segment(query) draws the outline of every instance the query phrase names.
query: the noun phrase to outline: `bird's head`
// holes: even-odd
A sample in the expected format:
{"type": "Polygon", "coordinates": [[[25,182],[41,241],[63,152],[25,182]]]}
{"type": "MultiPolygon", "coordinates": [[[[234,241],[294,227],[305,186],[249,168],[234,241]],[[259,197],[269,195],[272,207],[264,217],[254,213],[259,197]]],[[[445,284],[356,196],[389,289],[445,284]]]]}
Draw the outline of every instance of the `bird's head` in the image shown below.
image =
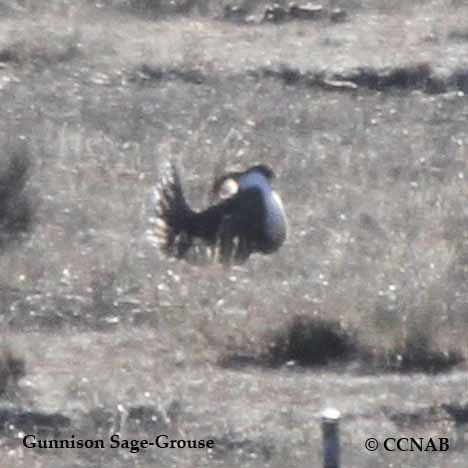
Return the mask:
{"type": "Polygon", "coordinates": [[[217,196],[222,199],[226,199],[236,195],[243,182],[252,176],[258,175],[260,179],[262,179],[268,183],[275,177],[275,174],[271,168],[264,164],[257,164],[243,171],[237,170],[232,170],[224,174],[216,179],[213,185],[212,191],[213,195],[217,196]]]}

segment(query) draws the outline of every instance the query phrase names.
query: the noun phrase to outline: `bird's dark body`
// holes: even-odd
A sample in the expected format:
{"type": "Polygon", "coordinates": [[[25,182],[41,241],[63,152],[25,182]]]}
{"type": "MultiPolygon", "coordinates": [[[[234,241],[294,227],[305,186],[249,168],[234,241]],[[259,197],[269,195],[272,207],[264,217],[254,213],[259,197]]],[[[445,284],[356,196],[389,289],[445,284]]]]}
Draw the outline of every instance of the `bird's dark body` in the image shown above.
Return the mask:
{"type": "Polygon", "coordinates": [[[159,219],[156,236],[163,251],[167,254],[180,258],[186,258],[189,250],[196,240],[202,240],[211,253],[212,258],[224,264],[245,262],[250,254],[256,252],[267,254],[276,251],[286,240],[286,220],[280,199],[271,189],[270,184],[272,173],[266,166],[254,166],[242,172],[228,173],[215,182],[215,193],[225,180],[235,180],[238,192],[200,212],[195,212],[189,207],[184,198],[179,173],[172,160],[156,191],[156,213],[159,219]]]}

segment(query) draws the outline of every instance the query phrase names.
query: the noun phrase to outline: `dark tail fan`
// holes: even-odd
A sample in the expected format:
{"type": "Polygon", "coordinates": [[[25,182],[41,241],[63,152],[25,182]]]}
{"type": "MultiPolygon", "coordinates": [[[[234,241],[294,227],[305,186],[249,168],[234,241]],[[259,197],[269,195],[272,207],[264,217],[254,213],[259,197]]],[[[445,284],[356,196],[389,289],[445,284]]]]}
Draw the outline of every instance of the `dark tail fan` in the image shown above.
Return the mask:
{"type": "Polygon", "coordinates": [[[192,238],[189,234],[189,223],[193,215],[193,212],[188,205],[185,199],[179,173],[175,159],[171,159],[162,167],[162,176],[153,193],[153,200],[156,217],[154,224],[153,234],[160,249],[167,255],[182,258],[190,247],[192,242],[192,238]]]}

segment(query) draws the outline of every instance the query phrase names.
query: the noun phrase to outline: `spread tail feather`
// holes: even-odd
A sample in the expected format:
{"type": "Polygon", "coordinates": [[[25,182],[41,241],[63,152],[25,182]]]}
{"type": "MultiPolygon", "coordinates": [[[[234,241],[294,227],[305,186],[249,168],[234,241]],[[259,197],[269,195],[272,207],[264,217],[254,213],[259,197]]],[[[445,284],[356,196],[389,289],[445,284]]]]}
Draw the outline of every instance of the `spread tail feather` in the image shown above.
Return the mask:
{"type": "Polygon", "coordinates": [[[153,235],[159,247],[165,254],[179,258],[183,257],[186,252],[191,246],[192,240],[189,234],[189,222],[193,214],[185,199],[178,169],[175,160],[171,159],[162,167],[162,176],[153,193],[153,201],[156,217],[154,221],[153,235]]]}

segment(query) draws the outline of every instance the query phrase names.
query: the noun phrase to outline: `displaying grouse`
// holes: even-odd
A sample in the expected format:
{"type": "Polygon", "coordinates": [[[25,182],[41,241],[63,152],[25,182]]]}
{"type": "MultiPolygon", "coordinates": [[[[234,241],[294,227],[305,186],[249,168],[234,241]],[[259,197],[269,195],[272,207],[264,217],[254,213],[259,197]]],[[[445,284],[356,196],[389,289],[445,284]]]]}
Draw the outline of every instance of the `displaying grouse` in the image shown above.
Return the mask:
{"type": "Polygon", "coordinates": [[[219,201],[199,213],[190,208],[184,196],[180,174],[175,160],[171,159],[165,164],[161,179],[154,191],[153,201],[156,214],[153,233],[159,247],[166,255],[191,261],[197,259],[198,255],[194,255],[194,251],[199,254],[203,251],[210,260],[226,265],[244,263],[252,253],[269,254],[279,249],[286,239],[287,223],[281,199],[271,188],[271,182],[274,177],[273,171],[267,166],[262,164],[253,166],[244,171],[228,172],[215,180],[212,191],[219,201]]]}

